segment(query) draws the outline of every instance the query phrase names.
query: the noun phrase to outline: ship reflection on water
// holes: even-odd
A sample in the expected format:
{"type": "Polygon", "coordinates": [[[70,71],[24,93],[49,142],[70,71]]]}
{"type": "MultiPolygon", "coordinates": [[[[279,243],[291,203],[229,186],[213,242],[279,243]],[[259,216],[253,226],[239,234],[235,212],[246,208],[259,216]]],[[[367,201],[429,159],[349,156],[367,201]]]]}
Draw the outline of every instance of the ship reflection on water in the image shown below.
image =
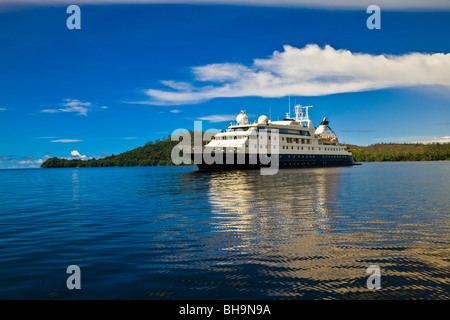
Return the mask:
{"type": "Polygon", "coordinates": [[[208,199],[212,206],[216,219],[215,227],[217,230],[228,231],[248,232],[256,236],[270,236],[264,232],[276,230],[277,235],[289,237],[296,236],[312,236],[317,235],[319,230],[328,228],[327,222],[332,214],[330,205],[335,197],[338,177],[338,169],[327,168],[303,170],[305,169],[282,170],[277,175],[261,176],[258,170],[225,172],[212,174],[208,192],[208,199]]]}
{"type": "MultiPolygon", "coordinates": [[[[249,287],[253,281],[260,282],[259,276],[263,277],[265,285],[259,288],[266,290],[266,295],[274,297],[313,297],[317,294],[322,295],[334,286],[337,292],[344,280],[354,281],[358,276],[350,274],[346,267],[348,257],[342,256],[342,250],[332,244],[336,241],[329,236],[333,233],[335,216],[337,209],[337,198],[339,183],[339,176],[344,168],[320,168],[316,169],[303,169],[281,170],[275,176],[261,176],[258,171],[240,171],[216,173],[211,173],[208,194],[208,200],[211,204],[214,217],[212,227],[225,238],[222,250],[234,253],[227,259],[221,259],[220,265],[245,265],[257,272],[245,280],[249,287]]],[[[362,281],[359,289],[367,290],[362,281]]]]}
{"type": "Polygon", "coordinates": [[[429,298],[440,298],[449,296],[442,288],[448,282],[445,272],[448,268],[448,245],[435,243],[433,239],[444,240],[449,238],[437,228],[423,228],[423,216],[428,210],[417,206],[417,216],[410,220],[403,218],[401,208],[394,203],[402,198],[401,189],[393,187],[375,195],[371,193],[371,183],[377,179],[376,175],[365,180],[350,168],[281,169],[277,175],[261,176],[259,170],[198,173],[207,186],[206,197],[211,209],[210,228],[221,240],[214,266],[216,272],[222,272],[223,276],[238,281],[241,291],[253,297],[324,299],[403,299],[425,295],[429,298]],[[367,288],[367,267],[376,264],[382,269],[382,290],[371,290],[367,288]],[[429,254],[430,246],[429,240],[433,242],[433,253],[429,254]],[[386,210],[397,210],[390,213],[386,210]]]}

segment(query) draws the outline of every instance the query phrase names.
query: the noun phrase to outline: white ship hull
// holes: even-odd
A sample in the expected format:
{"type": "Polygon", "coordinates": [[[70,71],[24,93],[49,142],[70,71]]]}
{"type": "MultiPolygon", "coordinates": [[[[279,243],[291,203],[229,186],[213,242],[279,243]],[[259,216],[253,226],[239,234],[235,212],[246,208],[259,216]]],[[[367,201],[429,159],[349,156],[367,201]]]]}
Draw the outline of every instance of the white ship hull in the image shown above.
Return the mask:
{"type": "Polygon", "coordinates": [[[316,130],[308,116],[308,107],[295,106],[296,118],[292,119],[289,115],[282,121],[271,121],[265,116],[260,116],[257,122],[248,125],[248,119],[243,110],[238,116],[236,124],[230,125],[226,131],[217,133],[209,143],[202,149],[202,153],[192,153],[191,158],[200,170],[227,170],[260,168],[269,166],[276,162],[279,169],[290,168],[321,167],[338,166],[348,166],[356,164],[346,146],[339,143],[335,134],[328,125],[328,120],[325,118],[316,130]],[[305,116],[301,110],[306,109],[305,116]]]}

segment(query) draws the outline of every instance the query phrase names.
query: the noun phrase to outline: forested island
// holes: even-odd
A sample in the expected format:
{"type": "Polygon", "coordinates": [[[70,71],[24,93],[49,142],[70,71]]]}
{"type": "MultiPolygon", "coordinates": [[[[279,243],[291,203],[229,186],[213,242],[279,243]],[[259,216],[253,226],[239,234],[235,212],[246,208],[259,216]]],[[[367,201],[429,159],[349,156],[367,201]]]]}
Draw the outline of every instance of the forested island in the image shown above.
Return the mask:
{"type": "MultiPolygon", "coordinates": [[[[143,146],[120,154],[98,159],[82,160],[71,160],[54,157],[46,160],[40,167],[44,168],[79,167],[106,167],[129,166],[166,166],[173,165],[171,158],[172,149],[180,142],[167,139],[148,142],[143,146]]],[[[380,143],[367,146],[347,145],[348,149],[352,152],[355,162],[396,161],[427,161],[450,160],[450,143],[441,144],[437,143],[433,144],[418,144],[380,143]]]]}
{"type": "Polygon", "coordinates": [[[358,162],[369,162],[392,161],[429,161],[450,160],[450,143],[435,143],[431,144],[411,143],[380,143],[367,146],[347,145],[348,149],[352,152],[354,160],[358,162]]]}

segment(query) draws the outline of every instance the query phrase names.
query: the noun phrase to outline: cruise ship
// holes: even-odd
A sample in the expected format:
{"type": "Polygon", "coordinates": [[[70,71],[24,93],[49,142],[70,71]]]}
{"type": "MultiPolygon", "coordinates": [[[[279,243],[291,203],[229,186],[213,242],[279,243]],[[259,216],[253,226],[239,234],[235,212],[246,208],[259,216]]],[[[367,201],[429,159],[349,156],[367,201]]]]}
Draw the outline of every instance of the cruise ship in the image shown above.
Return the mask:
{"type": "Polygon", "coordinates": [[[231,124],[226,131],[220,131],[212,137],[208,143],[200,149],[195,149],[191,154],[191,158],[201,171],[210,170],[231,170],[252,169],[271,166],[275,161],[280,169],[285,168],[321,167],[336,166],[348,166],[356,164],[346,146],[339,143],[338,139],[334,131],[330,128],[328,119],[324,118],[320,125],[315,129],[308,113],[310,106],[296,105],[294,109],[295,113],[295,118],[290,117],[290,111],[282,121],[270,121],[266,115],[261,115],[258,120],[250,124],[244,109],[237,115],[236,122],[231,124]]]}

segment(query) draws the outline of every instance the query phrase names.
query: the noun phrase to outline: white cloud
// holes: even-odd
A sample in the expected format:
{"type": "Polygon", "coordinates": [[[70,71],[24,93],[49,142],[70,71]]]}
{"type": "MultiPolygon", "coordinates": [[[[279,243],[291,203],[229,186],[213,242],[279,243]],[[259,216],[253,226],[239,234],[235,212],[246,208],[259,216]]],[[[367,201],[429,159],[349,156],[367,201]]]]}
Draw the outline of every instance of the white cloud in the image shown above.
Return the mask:
{"type": "Polygon", "coordinates": [[[7,164],[6,168],[38,168],[43,162],[49,158],[51,157],[47,155],[44,156],[44,157],[36,159],[35,158],[31,156],[27,156],[19,159],[16,158],[0,157],[0,162],[8,163],[7,164]]]}
{"type": "Polygon", "coordinates": [[[74,151],[71,151],[71,156],[74,157],[81,157],[80,153],[76,150],[72,150],[74,151]]]}
{"type": "Polygon", "coordinates": [[[86,160],[93,159],[93,157],[89,157],[85,155],[81,155],[77,150],[73,150],[72,152],[71,150],[71,156],[66,158],[63,157],[62,159],[73,160],[86,160]]]}
{"type": "Polygon", "coordinates": [[[57,140],[51,140],[51,142],[56,143],[65,143],[80,142],[84,140],[72,139],[59,139],[57,140]]]}
{"type": "MultiPolygon", "coordinates": [[[[60,108],[54,109],[44,109],[39,112],[44,113],[75,113],[78,115],[88,116],[86,114],[94,109],[98,108],[90,102],[83,102],[79,100],[73,99],[65,99],[63,104],[62,104],[60,108]]],[[[105,106],[101,106],[100,109],[107,109],[107,107],[105,106]]]]}
{"type": "Polygon", "coordinates": [[[374,139],[374,141],[400,143],[420,143],[424,144],[439,143],[450,143],[450,136],[437,137],[423,136],[411,136],[409,137],[394,137],[388,138],[374,139]]]}
{"type": "Polygon", "coordinates": [[[450,143],[450,136],[444,136],[442,137],[435,137],[421,140],[415,141],[414,142],[427,144],[434,143],[450,143]]]}
{"type": "Polygon", "coordinates": [[[235,120],[236,116],[237,115],[209,115],[211,116],[207,116],[198,118],[199,120],[203,120],[208,121],[211,123],[222,122],[235,120]]]}
{"type": "MultiPolygon", "coordinates": [[[[190,0],[77,0],[76,4],[118,4],[122,3],[131,4],[205,4],[232,5],[243,5],[258,6],[281,7],[317,8],[322,9],[353,9],[357,10],[368,7],[369,5],[373,4],[373,0],[281,0],[190,0]]],[[[421,0],[377,0],[376,4],[384,10],[434,10],[438,9],[443,10],[449,10],[448,0],[429,0],[425,1],[421,0]]],[[[73,1],[65,0],[42,0],[37,2],[40,5],[54,5],[58,4],[65,5],[73,4],[73,1]]],[[[17,3],[17,0],[2,0],[3,5],[17,3]]],[[[28,0],[28,4],[34,4],[29,0],[28,0]]]]}
{"type": "MultiPolygon", "coordinates": [[[[192,68],[195,80],[213,83],[202,87],[182,86],[189,89],[169,90],[171,91],[151,89],[144,91],[152,99],[149,103],[157,105],[174,105],[200,103],[214,98],[225,97],[244,97],[248,96],[271,97],[282,97],[290,95],[299,96],[317,96],[348,92],[366,91],[387,88],[426,85],[433,85],[450,86],[450,54],[438,53],[431,54],[421,53],[411,53],[398,56],[390,55],[375,55],[360,53],[353,53],[348,50],[337,50],[328,45],[323,48],[312,44],[301,49],[286,45],[283,52],[276,51],[267,59],[255,59],[253,65],[247,66],[235,63],[229,63],[211,64],[192,68]]],[[[170,89],[178,87],[171,81],[170,89]]]]}
{"type": "Polygon", "coordinates": [[[21,160],[17,160],[17,163],[22,164],[40,164],[44,162],[44,160],[42,159],[35,159],[31,157],[26,157],[26,159],[21,160]]]}
{"type": "Polygon", "coordinates": [[[130,140],[137,139],[137,137],[123,137],[122,139],[126,140],[130,140]]]}
{"type": "Polygon", "coordinates": [[[169,112],[173,113],[177,114],[175,113],[180,113],[181,111],[182,110],[175,109],[174,110],[170,110],[169,112]]]}
{"type": "Polygon", "coordinates": [[[8,109],[4,108],[0,108],[0,111],[6,111],[8,109]]]}

